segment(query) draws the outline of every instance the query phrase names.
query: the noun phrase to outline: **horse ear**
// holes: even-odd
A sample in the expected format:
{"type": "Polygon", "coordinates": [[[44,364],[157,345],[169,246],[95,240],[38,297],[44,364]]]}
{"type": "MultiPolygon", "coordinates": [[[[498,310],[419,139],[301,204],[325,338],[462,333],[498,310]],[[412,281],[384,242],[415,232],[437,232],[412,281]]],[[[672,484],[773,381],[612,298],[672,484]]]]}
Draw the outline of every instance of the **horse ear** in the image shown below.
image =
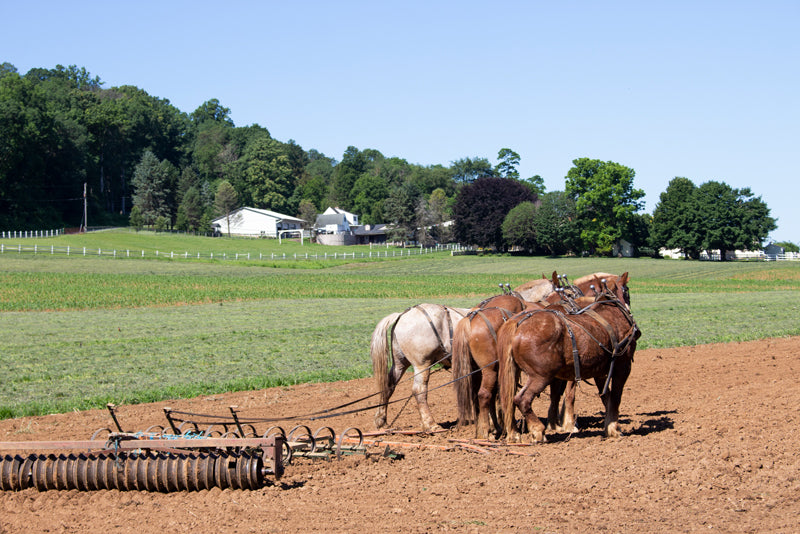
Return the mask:
{"type": "Polygon", "coordinates": [[[623,286],[627,285],[628,279],[628,272],[624,272],[619,278],[619,281],[618,281],[621,286],[623,286]]]}

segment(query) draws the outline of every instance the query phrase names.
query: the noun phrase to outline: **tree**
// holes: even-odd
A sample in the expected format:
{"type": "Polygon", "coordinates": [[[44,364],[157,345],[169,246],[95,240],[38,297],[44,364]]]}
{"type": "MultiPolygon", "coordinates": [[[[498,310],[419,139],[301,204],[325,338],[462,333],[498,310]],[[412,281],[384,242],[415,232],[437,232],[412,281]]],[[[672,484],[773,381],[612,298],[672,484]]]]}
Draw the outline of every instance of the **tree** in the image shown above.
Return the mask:
{"type": "Polygon", "coordinates": [[[138,206],[134,206],[130,211],[129,220],[129,225],[135,228],[137,232],[141,230],[144,224],[142,214],[140,209],[138,206]]]}
{"type": "Polygon", "coordinates": [[[668,185],[666,191],[660,194],[660,199],[654,210],[650,240],[654,248],[680,249],[686,259],[697,259],[702,248],[702,228],[699,222],[699,212],[696,205],[697,199],[697,188],[691,180],[683,177],[675,177],[668,185]]]}
{"type": "Polygon", "coordinates": [[[134,207],[138,207],[141,212],[142,220],[145,225],[153,225],[158,217],[169,217],[169,207],[167,202],[169,193],[168,185],[169,177],[169,167],[158,160],[150,150],[144,152],[140,161],[135,168],[132,183],[134,189],[133,200],[134,207]]]}
{"type": "Polygon", "coordinates": [[[352,201],[351,192],[356,181],[367,171],[368,159],[366,155],[353,146],[348,146],[343,155],[342,160],[334,169],[328,200],[330,205],[340,207],[346,210],[352,209],[352,201]]]}
{"type": "Polygon", "coordinates": [[[759,248],[770,232],[776,228],[775,220],[769,216],[769,210],[760,197],[754,197],[749,188],[735,189],[722,182],[710,181],[701,185],[696,192],[697,201],[696,208],[699,214],[699,224],[702,231],[701,247],[707,251],[720,250],[720,260],[725,261],[727,252],[739,249],[748,250],[759,248]]]}
{"type": "Polygon", "coordinates": [[[451,167],[453,178],[456,182],[463,183],[470,183],[481,177],[494,176],[494,171],[488,159],[477,157],[473,159],[469,158],[463,158],[457,161],[451,162],[451,167]]]}
{"type": "Polygon", "coordinates": [[[253,203],[254,207],[267,209],[283,213],[292,213],[296,212],[297,207],[291,205],[290,200],[294,192],[294,179],[288,156],[284,151],[281,143],[271,138],[259,138],[247,147],[247,152],[244,156],[244,176],[246,187],[245,201],[249,200],[253,203]]]}
{"type": "Polygon", "coordinates": [[[521,182],[530,188],[533,193],[538,197],[540,197],[546,193],[546,189],[543,178],[539,175],[535,175],[521,182]]]}
{"type": "Polygon", "coordinates": [[[232,221],[231,212],[235,210],[238,205],[238,195],[229,181],[223,180],[218,187],[214,203],[215,209],[218,215],[225,215],[228,231],[228,237],[230,237],[230,229],[232,221]]]}
{"type": "Polygon", "coordinates": [[[565,191],[575,202],[584,246],[600,254],[610,254],[615,243],[624,237],[634,213],[643,208],[643,203],[639,200],[645,196],[642,190],[633,188],[634,170],[614,162],[604,162],[587,158],[580,158],[572,161],[574,166],[567,173],[565,191]]]}
{"type": "Polygon", "coordinates": [[[519,204],[510,210],[506,216],[502,224],[502,234],[504,239],[507,244],[521,248],[527,251],[533,251],[537,243],[537,238],[533,222],[536,210],[536,205],[532,202],[527,201],[519,204]]]}
{"type": "Polygon", "coordinates": [[[577,223],[575,202],[563,191],[553,191],[542,196],[533,217],[532,228],[536,235],[537,246],[544,249],[551,255],[563,254],[576,248],[579,244],[579,229],[577,223]]]}
{"type": "Polygon", "coordinates": [[[498,153],[498,158],[499,162],[495,168],[495,175],[508,178],[519,179],[519,174],[517,167],[520,162],[520,158],[519,154],[508,148],[502,148],[498,153]]]}
{"type": "Polygon", "coordinates": [[[198,125],[208,121],[223,123],[231,127],[235,125],[230,117],[231,108],[223,107],[218,99],[212,98],[199,106],[190,116],[191,121],[198,125]]]}
{"type": "Polygon", "coordinates": [[[499,251],[505,247],[502,232],[502,224],[509,211],[521,202],[536,200],[532,192],[518,181],[506,178],[484,177],[464,186],[457,195],[453,211],[455,226],[455,236],[458,241],[483,247],[494,247],[499,251]]]}
{"type": "Polygon", "coordinates": [[[448,197],[443,189],[439,188],[432,191],[427,201],[427,219],[431,227],[431,237],[436,241],[440,243],[447,243],[451,241],[453,237],[452,226],[444,224],[451,219],[450,210],[448,204],[448,197]]]}
{"type": "Polygon", "coordinates": [[[360,220],[362,224],[375,224],[383,221],[383,206],[388,194],[388,189],[385,182],[381,177],[368,174],[363,174],[355,183],[351,192],[354,197],[353,204],[353,208],[354,212],[360,214],[360,220]]]}
{"type": "Polygon", "coordinates": [[[198,231],[200,227],[200,222],[205,211],[201,199],[200,194],[197,188],[193,186],[186,191],[178,208],[178,212],[176,218],[176,227],[178,230],[194,232],[198,231]]]}
{"type": "Polygon", "coordinates": [[[305,166],[305,171],[295,187],[294,200],[299,201],[305,199],[310,200],[318,211],[322,211],[326,208],[325,203],[331,186],[334,169],[335,161],[312,149],[309,153],[310,162],[305,166]]]}
{"type": "Polygon", "coordinates": [[[419,195],[419,191],[410,182],[405,184],[393,190],[384,205],[384,212],[387,222],[392,223],[392,227],[389,232],[392,239],[404,242],[414,238],[415,231],[418,225],[417,214],[417,207],[419,195]]]}
{"type": "Polygon", "coordinates": [[[305,199],[300,201],[299,206],[299,211],[298,218],[302,219],[308,223],[309,225],[313,225],[315,223],[318,212],[313,202],[307,199],[305,199]]]}

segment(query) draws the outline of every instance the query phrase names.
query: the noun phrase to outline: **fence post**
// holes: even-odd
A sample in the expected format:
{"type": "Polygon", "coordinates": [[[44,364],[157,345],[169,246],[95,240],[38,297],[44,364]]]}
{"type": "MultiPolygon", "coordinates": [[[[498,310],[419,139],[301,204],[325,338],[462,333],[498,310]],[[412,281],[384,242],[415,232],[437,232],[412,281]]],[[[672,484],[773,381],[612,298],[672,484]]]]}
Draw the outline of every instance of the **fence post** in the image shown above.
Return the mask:
{"type": "Polygon", "coordinates": [[[86,247],[83,247],[83,256],[86,256],[86,247]]]}

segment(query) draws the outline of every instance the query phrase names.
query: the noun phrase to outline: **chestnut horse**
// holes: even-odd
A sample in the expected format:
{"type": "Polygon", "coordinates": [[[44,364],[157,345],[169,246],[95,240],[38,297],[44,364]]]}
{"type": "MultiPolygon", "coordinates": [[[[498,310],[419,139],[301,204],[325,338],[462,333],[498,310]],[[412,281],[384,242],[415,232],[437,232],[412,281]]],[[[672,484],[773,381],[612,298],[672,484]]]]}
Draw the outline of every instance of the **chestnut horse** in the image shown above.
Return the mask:
{"type": "Polygon", "coordinates": [[[441,305],[424,303],[409,308],[403,312],[388,315],[377,324],[372,336],[370,348],[373,370],[381,400],[375,416],[376,427],[380,429],[387,425],[387,405],[398,383],[410,365],[414,370],[412,391],[416,399],[424,431],[434,431],[442,429],[434,420],[427,402],[428,381],[431,369],[435,364],[440,363],[446,368],[450,368],[452,347],[453,327],[469,310],[441,305]]]}
{"type": "Polygon", "coordinates": [[[514,316],[501,327],[498,333],[498,350],[500,385],[500,397],[506,434],[510,440],[519,439],[514,416],[514,406],[519,409],[535,443],[545,441],[545,426],[533,412],[531,403],[547,386],[558,380],[579,380],[583,378],[594,378],[599,386],[603,380],[601,396],[605,406],[604,434],[608,437],[618,437],[620,433],[618,422],[622,390],[630,372],[637,341],[641,334],[628,308],[627,281],[628,273],[624,273],[611,287],[597,279],[595,285],[601,292],[590,305],[576,311],[545,309],[525,311],[514,316]],[[520,370],[528,377],[523,387],[517,394],[516,387],[520,370]]]}
{"type": "MultiPolygon", "coordinates": [[[[505,300],[505,306],[498,304],[499,296],[483,302],[474,308],[456,325],[453,344],[453,378],[464,377],[456,382],[456,393],[460,425],[476,420],[476,438],[485,439],[489,436],[489,422],[490,416],[497,436],[502,430],[497,419],[495,404],[497,389],[497,331],[512,315],[526,308],[543,308],[549,305],[565,305],[564,297],[579,296],[591,291],[591,286],[600,277],[615,283],[618,277],[607,273],[598,273],[580,278],[572,285],[553,271],[552,280],[534,280],[516,288],[513,292],[535,288],[535,293],[526,293],[548,299],[535,302],[505,300]],[[480,384],[473,380],[471,374],[479,369],[481,374],[480,384]],[[544,287],[549,287],[549,293],[545,291],[544,287]],[[486,307],[487,302],[495,306],[486,307]]],[[[574,410],[575,382],[559,382],[551,386],[551,406],[548,417],[548,425],[551,430],[562,428],[571,431],[575,430],[574,410]],[[559,424],[559,403],[562,395],[566,390],[565,405],[561,413],[563,420],[559,424]]]]}

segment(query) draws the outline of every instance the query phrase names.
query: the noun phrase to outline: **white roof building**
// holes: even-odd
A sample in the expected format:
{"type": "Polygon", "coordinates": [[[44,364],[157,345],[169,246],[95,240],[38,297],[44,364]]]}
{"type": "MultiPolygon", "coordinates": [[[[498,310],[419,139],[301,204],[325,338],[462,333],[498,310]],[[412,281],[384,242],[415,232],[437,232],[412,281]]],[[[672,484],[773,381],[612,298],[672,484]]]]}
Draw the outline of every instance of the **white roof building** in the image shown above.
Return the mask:
{"type": "Polygon", "coordinates": [[[348,212],[340,208],[336,207],[328,207],[322,215],[344,215],[346,219],[349,226],[359,226],[358,215],[348,212]]]}
{"type": "Polygon", "coordinates": [[[211,222],[212,230],[217,231],[224,235],[229,235],[256,237],[278,237],[278,231],[285,230],[302,229],[305,220],[268,210],[246,207],[236,209],[227,216],[218,217],[211,222]],[[228,221],[230,221],[230,233],[228,229],[228,221]]]}

